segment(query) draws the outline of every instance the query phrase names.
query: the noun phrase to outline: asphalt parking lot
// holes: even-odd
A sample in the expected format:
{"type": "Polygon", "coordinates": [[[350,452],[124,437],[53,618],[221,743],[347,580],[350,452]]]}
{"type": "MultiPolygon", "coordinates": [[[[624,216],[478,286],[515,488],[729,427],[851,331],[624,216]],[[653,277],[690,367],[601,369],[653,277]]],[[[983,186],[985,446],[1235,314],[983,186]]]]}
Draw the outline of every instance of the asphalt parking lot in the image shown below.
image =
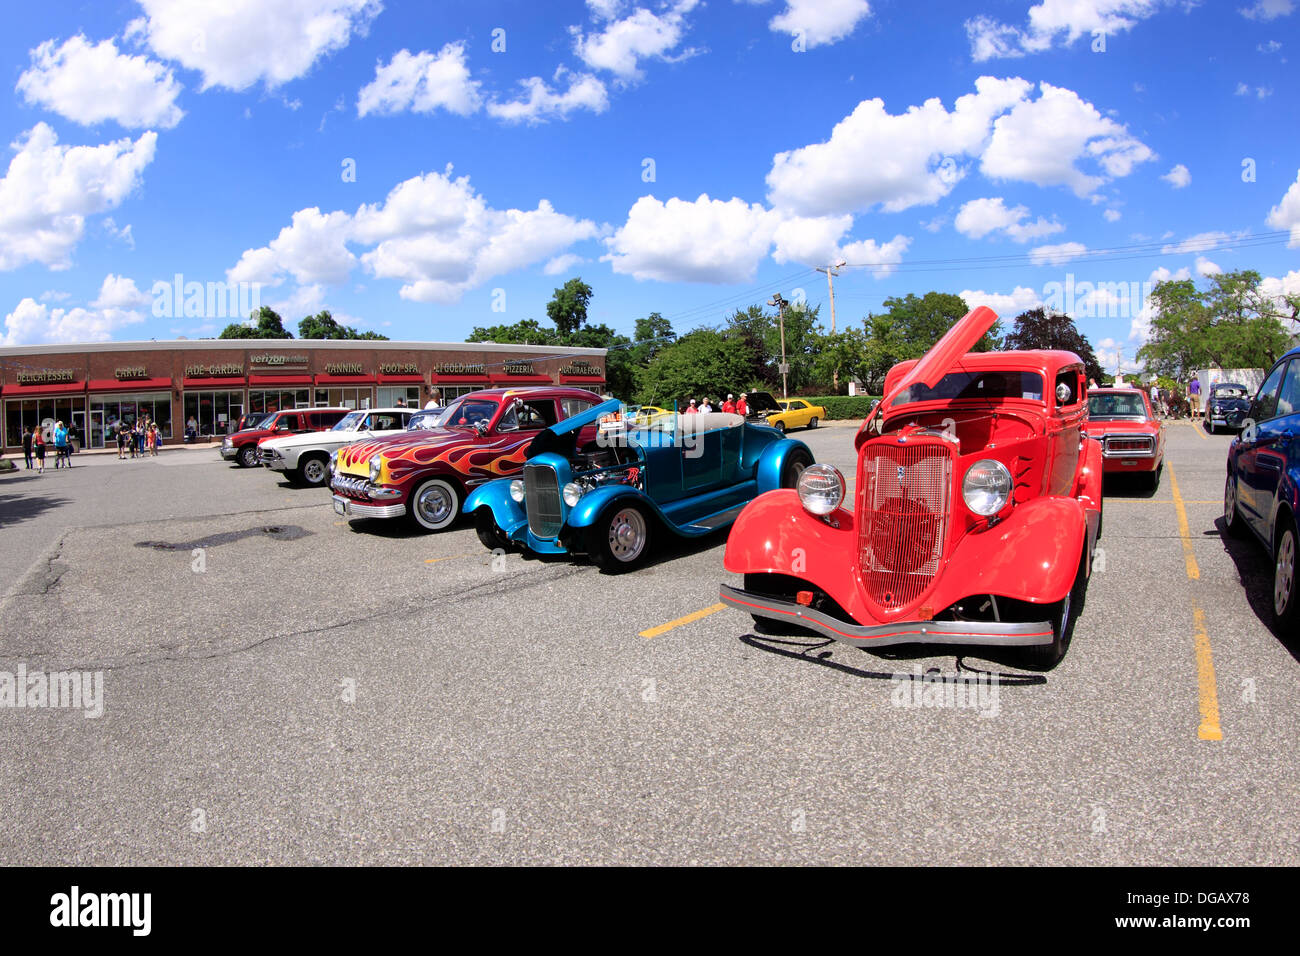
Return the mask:
{"type": "MultiPolygon", "coordinates": [[[[1170,423],[1165,477],[1155,493],[1108,484],[1099,563],[1067,659],[1048,675],[1029,675],[969,657],[960,666],[1004,675],[982,708],[926,707],[905,700],[893,675],[959,668],[953,656],[889,660],[814,640],[758,637],[748,616],[717,604],[725,535],[671,548],[638,573],[609,577],[583,562],[490,555],[468,525],[432,537],[334,515],[326,491],[290,488],[267,471],[232,468],[213,451],[166,451],[156,461],[85,457],[72,471],[0,476],[0,668],[104,670],[103,714],[0,708],[0,858],[9,864],[481,863],[1300,864],[1300,744],[1300,639],[1269,630],[1270,566],[1253,542],[1224,541],[1219,529],[1227,436],[1208,436],[1190,423],[1170,423]]],[[[852,428],[839,426],[798,433],[818,456],[853,475],[852,428]]]]}

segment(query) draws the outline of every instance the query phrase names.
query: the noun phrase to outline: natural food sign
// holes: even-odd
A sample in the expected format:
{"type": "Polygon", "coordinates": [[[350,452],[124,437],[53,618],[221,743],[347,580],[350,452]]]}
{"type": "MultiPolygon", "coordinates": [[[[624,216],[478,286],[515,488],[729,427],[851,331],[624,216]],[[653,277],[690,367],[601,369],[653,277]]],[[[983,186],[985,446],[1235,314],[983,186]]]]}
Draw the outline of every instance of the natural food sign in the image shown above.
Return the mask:
{"type": "Polygon", "coordinates": [[[44,384],[71,383],[75,381],[75,369],[37,369],[17,372],[17,384],[44,384]]]}
{"type": "Polygon", "coordinates": [[[585,376],[600,375],[599,369],[592,366],[589,361],[582,359],[575,359],[572,364],[560,368],[560,374],[566,375],[585,376]]]}

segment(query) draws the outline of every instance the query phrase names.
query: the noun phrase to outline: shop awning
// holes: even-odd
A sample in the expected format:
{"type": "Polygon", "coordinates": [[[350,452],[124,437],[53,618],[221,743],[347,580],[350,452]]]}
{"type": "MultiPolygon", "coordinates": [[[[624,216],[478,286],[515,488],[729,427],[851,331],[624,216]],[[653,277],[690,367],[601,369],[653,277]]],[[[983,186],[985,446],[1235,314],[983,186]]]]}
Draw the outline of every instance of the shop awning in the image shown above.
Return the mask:
{"type": "Polygon", "coordinates": [[[155,377],[142,379],[122,380],[114,379],[90,380],[88,384],[89,391],[94,392],[154,390],[163,389],[171,390],[172,380],[168,377],[155,377]]]}
{"type": "Polygon", "coordinates": [[[30,396],[54,394],[66,394],[71,395],[84,394],[86,386],[85,382],[75,382],[73,383],[51,383],[19,385],[15,384],[7,384],[3,386],[3,394],[7,397],[30,396]]]}
{"type": "Polygon", "coordinates": [[[348,375],[326,374],[316,374],[315,379],[315,385],[375,385],[376,378],[372,375],[348,375]]]}
{"type": "Polygon", "coordinates": [[[313,385],[312,376],[308,374],[288,375],[254,375],[249,376],[249,386],[294,386],[313,385]]]}
{"type": "Polygon", "coordinates": [[[379,384],[423,384],[425,380],[422,374],[381,374],[378,377],[379,384]]]}
{"type": "Polygon", "coordinates": [[[183,379],[183,386],[187,389],[243,390],[246,380],[241,376],[231,376],[229,377],[187,377],[183,379]]]}
{"type": "Polygon", "coordinates": [[[600,375],[570,375],[560,374],[560,380],[561,384],[565,384],[584,385],[588,384],[595,385],[601,385],[605,384],[605,378],[600,375]]]}
{"type": "Polygon", "coordinates": [[[553,378],[546,375],[524,375],[492,374],[490,377],[492,384],[504,386],[519,385],[549,385],[554,384],[553,378]]]}

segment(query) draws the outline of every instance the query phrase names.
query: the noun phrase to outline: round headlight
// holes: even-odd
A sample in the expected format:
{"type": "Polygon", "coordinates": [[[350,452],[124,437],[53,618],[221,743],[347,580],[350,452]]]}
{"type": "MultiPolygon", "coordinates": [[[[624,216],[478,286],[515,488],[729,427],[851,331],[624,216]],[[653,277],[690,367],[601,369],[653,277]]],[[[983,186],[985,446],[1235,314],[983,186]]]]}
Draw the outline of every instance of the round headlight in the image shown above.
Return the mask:
{"type": "Polygon", "coordinates": [[[562,491],[563,500],[567,506],[571,508],[575,506],[584,494],[585,490],[582,486],[574,482],[567,482],[562,491]]]}
{"type": "Polygon", "coordinates": [[[797,493],[804,509],[814,515],[822,516],[829,515],[838,508],[843,500],[845,491],[845,481],[843,475],[832,465],[822,463],[808,466],[802,473],[797,484],[797,493]]]}
{"type": "Polygon", "coordinates": [[[375,454],[369,461],[369,476],[372,483],[377,482],[380,476],[382,464],[382,459],[381,455],[375,454]]]}
{"type": "Polygon", "coordinates": [[[999,461],[988,459],[976,461],[968,470],[963,480],[962,491],[964,500],[968,508],[977,515],[988,517],[995,515],[1006,505],[1012,490],[1012,478],[1008,469],[999,461]]]}
{"type": "Polygon", "coordinates": [[[525,491],[524,482],[518,478],[510,482],[509,489],[510,497],[517,503],[523,503],[525,499],[525,491]]]}

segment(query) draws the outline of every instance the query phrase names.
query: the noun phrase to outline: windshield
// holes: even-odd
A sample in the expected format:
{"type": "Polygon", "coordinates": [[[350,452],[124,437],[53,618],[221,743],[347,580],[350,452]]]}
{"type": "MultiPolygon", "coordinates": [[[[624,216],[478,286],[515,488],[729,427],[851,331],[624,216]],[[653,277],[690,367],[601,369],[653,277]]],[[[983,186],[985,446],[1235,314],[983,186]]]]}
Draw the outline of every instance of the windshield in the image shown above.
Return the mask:
{"type": "Polygon", "coordinates": [[[1141,396],[1135,393],[1093,393],[1089,398],[1089,418],[1094,419],[1123,418],[1146,418],[1146,410],[1141,396]]]}
{"type": "Polygon", "coordinates": [[[349,413],[343,418],[333,427],[332,431],[347,431],[356,430],[366,414],[362,411],[354,411],[349,413]]]}
{"type": "Polygon", "coordinates": [[[427,430],[437,427],[441,416],[445,413],[445,409],[435,408],[436,409],[423,410],[411,416],[407,426],[408,430],[422,429],[427,430]]]}
{"type": "Polygon", "coordinates": [[[1246,389],[1242,386],[1231,384],[1215,386],[1212,390],[1212,397],[1216,399],[1244,399],[1248,398],[1246,389]]]}
{"type": "Polygon", "coordinates": [[[248,430],[264,428],[269,423],[274,414],[261,413],[263,414],[251,414],[244,419],[243,429],[248,430]]]}
{"type": "Polygon", "coordinates": [[[466,399],[457,402],[450,406],[442,415],[438,422],[441,427],[473,427],[481,421],[485,425],[489,423],[497,412],[498,406],[496,402],[479,399],[466,399]]]}
{"type": "Polygon", "coordinates": [[[989,372],[957,372],[946,374],[933,389],[919,382],[903,390],[893,402],[893,406],[925,401],[966,399],[977,400],[1025,399],[1039,401],[1043,399],[1043,376],[1032,372],[993,371],[989,372]]]}

